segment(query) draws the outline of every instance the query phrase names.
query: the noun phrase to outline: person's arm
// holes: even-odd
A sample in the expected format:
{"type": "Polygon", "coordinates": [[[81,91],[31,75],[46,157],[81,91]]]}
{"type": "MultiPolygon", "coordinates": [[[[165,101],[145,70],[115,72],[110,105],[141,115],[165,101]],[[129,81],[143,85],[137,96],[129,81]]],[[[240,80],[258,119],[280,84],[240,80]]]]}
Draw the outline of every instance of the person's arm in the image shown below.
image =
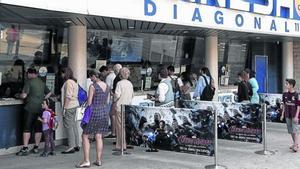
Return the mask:
{"type": "Polygon", "coordinates": [[[45,96],[44,99],[47,99],[51,97],[52,93],[49,88],[45,85],[45,89],[44,92],[45,96]]]}
{"type": "Polygon", "coordinates": [[[64,110],[65,110],[68,105],[70,101],[71,100],[67,97],[69,97],[68,93],[69,85],[67,81],[66,84],[64,87],[65,95],[63,99],[64,99],[63,111],[64,110]]]}
{"type": "Polygon", "coordinates": [[[299,115],[300,106],[296,105],[297,106],[297,110],[295,115],[293,119],[294,121],[298,123],[298,119],[299,115]]]}
{"type": "Polygon", "coordinates": [[[70,102],[72,97],[73,97],[74,93],[73,94],[74,89],[69,79],[67,82],[66,80],[66,84],[64,89],[65,93],[64,102],[63,109],[66,109],[68,106],[70,102]]]}
{"type": "Polygon", "coordinates": [[[294,103],[296,107],[297,105],[297,108],[295,116],[293,117],[293,121],[298,123],[299,111],[300,110],[299,107],[300,109],[299,104],[298,97],[298,93],[296,93],[295,95],[295,99],[294,103]]]}
{"type": "Polygon", "coordinates": [[[95,90],[94,86],[92,85],[90,85],[88,93],[88,97],[87,104],[89,107],[92,103],[93,97],[95,90]]]}
{"type": "Polygon", "coordinates": [[[40,117],[38,117],[38,120],[42,122],[43,124],[47,124],[48,122],[47,118],[48,120],[48,116],[47,112],[43,112],[43,114],[42,118],[40,117]]]}
{"type": "Polygon", "coordinates": [[[241,102],[242,101],[241,97],[242,99],[242,83],[241,81],[238,85],[238,89],[237,94],[238,102],[241,102]]]}
{"type": "Polygon", "coordinates": [[[282,111],[281,115],[280,120],[283,121],[285,113],[285,101],[284,97],[285,98],[283,93],[282,99],[283,103],[282,107],[282,111]]]}
{"type": "Polygon", "coordinates": [[[200,97],[203,89],[203,82],[204,80],[202,76],[200,76],[196,85],[196,86],[193,97],[194,98],[200,97]]]}
{"type": "Polygon", "coordinates": [[[121,83],[117,83],[116,88],[114,94],[114,102],[117,102],[121,96],[122,92],[121,85],[121,83]]]}
{"type": "Polygon", "coordinates": [[[29,86],[29,82],[25,83],[24,87],[21,94],[20,93],[20,98],[23,99],[27,98],[28,92],[29,94],[29,88],[30,90],[29,86]]]}

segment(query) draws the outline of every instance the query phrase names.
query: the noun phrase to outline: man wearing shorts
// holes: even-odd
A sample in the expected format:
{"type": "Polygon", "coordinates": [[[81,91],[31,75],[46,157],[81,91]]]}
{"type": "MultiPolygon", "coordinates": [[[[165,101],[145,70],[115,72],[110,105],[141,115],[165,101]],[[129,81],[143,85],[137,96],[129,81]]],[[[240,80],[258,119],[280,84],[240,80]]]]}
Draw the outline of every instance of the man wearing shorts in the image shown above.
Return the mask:
{"type": "Polygon", "coordinates": [[[20,96],[24,101],[25,106],[24,108],[25,112],[23,122],[23,146],[21,150],[16,154],[19,155],[27,155],[29,154],[29,150],[28,145],[30,137],[31,131],[34,130],[35,134],[35,145],[33,149],[32,150],[33,153],[38,153],[38,146],[40,142],[42,134],[42,124],[38,119],[39,116],[41,112],[43,100],[48,98],[52,95],[51,94],[50,90],[47,88],[45,83],[38,77],[37,72],[34,68],[29,68],[27,72],[28,79],[25,84],[22,92],[20,96]]]}
{"type": "Polygon", "coordinates": [[[283,105],[283,109],[280,120],[283,120],[285,116],[287,127],[288,133],[291,134],[292,139],[293,143],[290,147],[294,152],[297,152],[299,147],[298,145],[299,143],[298,135],[299,129],[298,125],[299,109],[298,93],[294,89],[296,82],[294,79],[286,79],[285,88],[286,86],[287,92],[284,92],[282,98],[284,104],[283,105]]]}

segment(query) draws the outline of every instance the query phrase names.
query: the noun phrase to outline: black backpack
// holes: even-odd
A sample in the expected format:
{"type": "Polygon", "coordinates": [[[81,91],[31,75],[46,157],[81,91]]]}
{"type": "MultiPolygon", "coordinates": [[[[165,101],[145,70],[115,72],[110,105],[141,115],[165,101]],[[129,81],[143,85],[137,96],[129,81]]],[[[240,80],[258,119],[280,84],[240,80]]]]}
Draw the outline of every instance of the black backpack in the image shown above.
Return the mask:
{"type": "Polygon", "coordinates": [[[206,85],[202,92],[201,97],[200,95],[200,100],[207,101],[212,101],[213,97],[215,93],[215,86],[214,88],[211,84],[212,79],[211,78],[209,85],[205,76],[201,76],[204,78],[206,85]]]}

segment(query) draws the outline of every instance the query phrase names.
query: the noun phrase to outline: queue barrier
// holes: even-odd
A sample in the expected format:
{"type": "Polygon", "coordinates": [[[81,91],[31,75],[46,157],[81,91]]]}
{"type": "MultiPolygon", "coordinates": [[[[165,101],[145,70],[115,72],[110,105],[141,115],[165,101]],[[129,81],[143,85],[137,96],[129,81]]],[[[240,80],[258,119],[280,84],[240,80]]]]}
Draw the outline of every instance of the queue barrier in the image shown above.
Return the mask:
{"type": "MultiPolygon", "coordinates": [[[[172,112],[178,116],[181,121],[179,124],[183,123],[182,121],[184,118],[183,114],[176,111],[197,112],[198,110],[198,114],[205,111],[209,111],[212,112],[213,118],[213,123],[209,122],[210,129],[206,128],[211,131],[213,129],[213,138],[211,138],[213,145],[213,153],[208,155],[214,156],[214,164],[205,167],[208,169],[215,168],[228,168],[218,164],[218,138],[220,138],[220,135],[218,135],[218,129],[220,129],[220,114],[220,110],[223,109],[223,115],[230,116],[230,113],[224,113],[229,110],[225,109],[231,106],[220,108],[220,105],[224,105],[224,103],[216,102],[203,102],[203,105],[209,106],[204,109],[198,109],[197,104],[201,101],[194,101],[190,105],[194,105],[194,108],[188,107],[190,109],[184,108],[172,108],[150,107],[132,106],[126,105],[122,105],[122,109],[121,113],[122,117],[122,126],[124,130],[126,124],[126,130],[128,130],[128,126],[130,126],[128,123],[128,119],[133,118],[133,116],[140,115],[135,121],[141,120],[141,117],[146,116],[151,116],[152,120],[155,118],[155,114],[150,115],[148,110],[151,109],[155,111],[161,116],[160,119],[165,120],[170,124],[170,116],[167,112],[172,112]],[[135,109],[136,111],[130,114],[130,109],[135,109]]],[[[253,109],[253,107],[249,105],[245,104],[241,104],[233,103],[233,107],[238,107],[238,109],[231,109],[234,111],[241,110],[239,111],[252,110],[252,109],[256,111],[251,112],[252,116],[248,114],[242,114],[245,116],[240,116],[239,113],[235,114],[235,113],[231,114],[238,120],[255,128],[248,130],[232,130],[232,131],[241,132],[246,131],[246,133],[242,133],[242,136],[244,136],[245,140],[239,139],[232,139],[230,140],[261,143],[264,142],[263,154],[273,154],[272,152],[267,150],[266,133],[266,105],[261,106],[259,105],[260,108],[253,109]],[[253,119],[257,120],[257,123],[253,123],[253,119]],[[247,133],[248,131],[249,137],[245,137],[247,133]],[[257,117],[253,118],[252,115],[257,115],[257,117]],[[244,121],[248,118],[249,121],[244,121]],[[263,113],[263,118],[261,116],[263,113]]],[[[120,155],[129,154],[123,151],[124,147],[123,146],[120,155]]],[[[139,124],[135,123],[134,127],[137,127],[139,124]]],[[[234,117],[229,117],[232,121],[234,117]]],[[[122,138],[126,137],[122,133],[122,138]]],[[[189,116],[193,117],[194,113],[189,116]]],[[[237,138],[235,134],[233,138],[237,138]]],[[[190,119],[186,119],[189,121],[190,119]]],[[[195,153],[197,154],[197,150],[195,153]]],[[[174,116],[171,117],[174,118],[174,116]]],[[[147,122],[150,123],[150,121],[147,122]]],[[[130,129],[134,128],[129,128],[130,129]]]]}

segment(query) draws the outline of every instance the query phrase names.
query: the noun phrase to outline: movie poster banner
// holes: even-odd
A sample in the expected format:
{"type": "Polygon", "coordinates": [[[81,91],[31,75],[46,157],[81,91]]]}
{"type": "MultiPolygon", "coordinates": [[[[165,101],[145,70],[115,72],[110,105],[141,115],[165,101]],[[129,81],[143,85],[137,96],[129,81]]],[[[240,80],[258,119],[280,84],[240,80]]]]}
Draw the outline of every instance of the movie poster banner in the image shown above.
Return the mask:
{"type": "Polygon", "coordinates": [[[261,106],[257,104],[252,104],[230,103],[211,102],[203,101],[185,101],[181,101],[182,108],[208,110],[214,111],[215,110],[218,116],[218,138],[223,139],[240,141],[247,142],[262,143],[262,115],[261,106]]]}
{"type": "Polygon", "coordinates": [[[282,102],[282,94],[274,94],[266,93],[262,93],[260,94],[259,94],[261,102],[266,103],[267,109],[267,121],[270,122],[278,122],[283,123],[286,121],[281,121],[280,118],[282,111],[282,106],[281,108],[282,102]]]}
{"type": "Polygon", "coordinates": [[[152,107],[131,106],[125,105],[125,112],[126,134],[126,140],[128,144],[149,148],[145,151],[157,151],[158,149],[198,154],[212,156],[214,153],[213,138],[214,140],[214,117],[212,111],[199,109],[197,110],[172,108],[152,107]]]}

